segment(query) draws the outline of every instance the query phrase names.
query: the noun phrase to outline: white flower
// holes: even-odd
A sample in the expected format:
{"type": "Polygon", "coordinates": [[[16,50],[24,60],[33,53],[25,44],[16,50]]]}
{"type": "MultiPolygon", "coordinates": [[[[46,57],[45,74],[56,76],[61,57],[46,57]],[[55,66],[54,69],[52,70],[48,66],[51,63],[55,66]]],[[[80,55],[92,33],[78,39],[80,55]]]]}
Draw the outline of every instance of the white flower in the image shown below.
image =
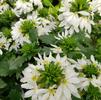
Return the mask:
{"type": "Polygon", "coordinates": [[[65,70],[66,76],[66,81],[65,79],[63,83],[61,83],[61,85],[57,88],[56,93],[56,100],[72,100],[71,98],[71,94],[79,98],[80,98],[80,95],[78,94],[77,87],[74,85],[79,83],[79,79],[76,77],[77,75],[74,71],[68,68],[68,69],[65,70]],[[65,99],[63,99],[63,98],[64,98],[65,99]]]}
{"type": "Polygon", "coordinates": [[[43,8],[43,6],[41,0],[29,0],[35,4],[33,5],[40,7],[38,8],[43,8]]]}
{"type": "Polygon", "coordinates": [[[28,90],[28,91],[25,92],[25,98],[30,97],[32,97],[32,100],[72,100],[71,95],[75,95],[73,96],[80,98],[80,96],[77,89],[77,85],[79,84],[79,79],[77,77],[78,74],[74,71],[71,65],[67,60],[66,62],[66,57],[60,57],[60,56],[58,53],[56,57],[54,57],[50,54],[47,58],[45,54],[44,53],[44,57],[41,57],[40,53],[39,55],[39,59],[37,58],[35,58],[37,62],[37,65],[29,64],[29,65],[23,72],[24,77],[21,80],[22,83],[21,87],[28,90]],[[42,62],[46,60],[47,60],[47,63],[44,63],[42,62]],[[59,80],[59,84],[58,82],[59,80]]]}
{"type": "Polygon", "coordinates": [[[14,43],[10,46],[9,51],[15,50],[15,51],[19,50],[17,49],[20,48],[20,44],[15,42],[12,42],[14,43]]]}
{"type": "Polygon", "coordinates": [[[63,32],[60,34],[59,32],[57,37],[56,35],[55,37],[57,40],[61,40],[67,37],[69,37],[69,36],[68,32],[63,32]]]}
{"type": "Polygon", "coordinates": [[[75,0],[65,0],[62,2],[63,6],[63,7],[60,8],[60,11],[61,13],[58,17],[60,21],[60,27],[64,27],[65,31],[66,29],[71,36],[74,32],[79,32],[81,30],[85,30],[85,32],[90,33],[91,33],[91,26],[95,24],[94,23],[92,19],[92,14],[90,10],[89,12],[85,10],[77,11],[74,12],[72,10],[71,12],[72,2],[75,2],[75,0]]]}
{"type": "Polygon", "coordinates": [[[14,24],[14,26],[12,26],[12,31],[11,32],[12,38],[15,42],[15,45],[16,43],[18,48],[19,46],[17,45],[23,45],[26,41],[26,43],[30,43],[29,37],[28,34],[25,34],[25,35],[21,32],[21,28],[22,22],[25,20],[21,19],[19,21],[14,24]]]}
{"type": "Polygon", "coordinates": [[[92,11],[93,12],[99,11],[97,12],[100,13],[101,16],[101,0],[92,0],[90,3],[92,11]]]}
{"type": "Polygon", "coordinates": [[[27,19],[33,20],[33,21],[36,25],[38,33],[38,36],[46,35],[50,34],[48,33],[50,32],[56,28],[56,22],[54,17],[50,15],[48,18],[43,18],[38,16],[38,12],[36,11],[33,12],[33,13],[27,16],[27,19]]]}
{"type": "Polygon", "coordinates": [[[0,32],[0,48],[5,48],[3,49],[8,50],[10,45],[11,39],[7,39],[3,34],[4,33],[0,32]]]}
{"type": "Polygon", "coordinates": [[[14,8],[14,10],[17,16],[21,15],[23,12],[25,14],[33,10],[33,6],[31,2],[27,2],[22,0],[17,0],[15,5],[17,6],[14,8]]]}
{"type": "Polygon", "coordinates": [[[37,62],[37,64],[42,64],[43,65],[48,63],[51,62],[51,61],[53,58],[50,52],[50,55],[47,57],[45,53],[44,54],[42,59],[42,57],[39,53],[38,56],[40,58],[34,57],[37,62]]]}
{"type": "Polygon", "coordinates": [[[92,27],[91,29],[91,25],[94,25],[94,22],[91,20],[86,18],[80,17],[80,29],[84,30],[83,29],[86,31],[87,29],[88,33],[91,33],[92,27]]]}
{"type": "Polygon", "coordinates": [[[38,12],[37,11],[33,11],[32,14],[28,14],[27,17],[28,20],[31,20],[37,25],[41,24],[40,23],[40,17],[38,17],[38,12]]]}
{"type": "Polygon", "coordinates": [[[53,48],[50,49],[54,52],[52,53],[63,53],[62,49],[59,47],[55,45],[51,45],[53,48]]]}
{"type": "Polygon", "coordinates": [[[87,88],[91,82],[93,86],[94,84],[95,87],[99,87],[100,89],[101,84],[101,80],[100,75],[101,77],[100,73],[101,69],[101,64],[99,63],[95,60],[93,55],[92,54],[90,60],[84,57],[81,59],[80,58],[77,62],[73,62],[76,64],[72,65],[75,67],[73,68],[77,68],[79,72],[79,76],[81,83],[80,81],[80,86],[79,84],[81,91],[83,89],[87,90],[87,88]]]}
{"type": "Polygon", "coordinates": [[[50,16],[49,20],[44,18],[40,18],[39,23],[37,26],[38,32],[38,34],[39,36],[44,35],[48,35],[49,33],[50,32],[56,28],[56,24],[55,20],[53,16],[50,16]]]}
{"type": "Polygon", "coordinates": [[[9,5],[5,3],[1,5],[0,6],[0,14],[4,12],[5,10],[9,9],[9,5]]]}

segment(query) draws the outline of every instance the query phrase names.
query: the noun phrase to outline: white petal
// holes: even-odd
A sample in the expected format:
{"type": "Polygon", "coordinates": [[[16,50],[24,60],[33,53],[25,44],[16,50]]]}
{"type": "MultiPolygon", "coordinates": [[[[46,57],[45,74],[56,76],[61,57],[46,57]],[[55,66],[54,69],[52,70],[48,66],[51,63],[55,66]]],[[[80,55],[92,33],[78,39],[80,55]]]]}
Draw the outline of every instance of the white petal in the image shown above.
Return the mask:
{"type": "Polygon", "coordinates": [[[89,16],[90,14],[88,12],[84,11],[79,11],[78,13],[85,16],[89,16]]]}
{"type": "Polygon", "coordinates": [[[25,98],[30,97],[34,94],[34,91],[32,90],[30,90],[24,93],[26,94],[24,96],[25,98]]]}
{"type": "Polygon", "coordinates": [[[68,87],[73,95],[79,98],[80,98],[80,94],[79,96],[77,89],[74,85],[70,84],[69,83],[68,87]]]}
{"type": "Polygon", "coordinates": [[[47,100],[49,97],[49,93],[46,93],[46,94],[42,96],[41,100],[47,100]]]}
{"type": "Polygon", "coordinates": [[[73,100],[71,98],[71,94],[69,89],[67,88],[66,87],[63,91],[65,96],[67,99],[68,100],[73,100]]]}
{"type": "Polygon", "coordinates": [[[33,87],[33,85],[26,83],[27,84],[22,84],[21,87],[27,89],[32,89],[33,87]]]}
{"type": "Polygon", "coordinates": [[[57,100],[59,100],[60,96],[61,98],[62,91],[62,87],[60,85],[56,91],[56,95],[55,95],[57,100]]]}
{"type": "Polygon", "coordinates": [[[4,54],[3,53],[1,49],[0,50],[0,55],[4,54]]]}

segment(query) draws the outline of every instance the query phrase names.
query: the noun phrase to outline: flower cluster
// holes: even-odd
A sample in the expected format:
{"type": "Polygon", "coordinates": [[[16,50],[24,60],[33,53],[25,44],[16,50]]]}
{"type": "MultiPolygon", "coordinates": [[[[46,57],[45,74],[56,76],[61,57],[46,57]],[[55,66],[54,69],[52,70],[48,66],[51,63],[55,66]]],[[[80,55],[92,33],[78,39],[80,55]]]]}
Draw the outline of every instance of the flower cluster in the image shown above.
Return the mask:
{"type": "Polygon", "coordinates": [[[101,100],[101,0],[0,0],[0,100],[101,100]]]}

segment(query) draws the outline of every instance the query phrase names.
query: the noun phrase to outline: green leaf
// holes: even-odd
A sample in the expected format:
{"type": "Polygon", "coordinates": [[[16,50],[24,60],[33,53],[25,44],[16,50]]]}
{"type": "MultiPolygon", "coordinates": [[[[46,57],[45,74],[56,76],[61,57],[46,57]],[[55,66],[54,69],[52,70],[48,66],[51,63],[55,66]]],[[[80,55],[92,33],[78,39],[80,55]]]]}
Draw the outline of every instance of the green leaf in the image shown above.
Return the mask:
{"type": "Polygon", "coordinates": [[[7,84],[1,79],[0,80],[0,89],[4,88],[4,86],[5,88],[7,84]]]}
{"type": "Polygon", "coordinates": [[[24,56],[19,56],[16,58],[12,58],[9,63],[9,69],[12,70],[17,70],[20,66],[21,68],[22,64],[28,59],[24,56]]]}
{"type": "Polygon", "coordinates": [[[48,7],[51,6],[51,2],[48,0],[42,0],[44,6],[48,7]]]}
{"type": "Polygon", "coordinates": [[[38,53],[38,52],[40,48],[37,48],[39,47],[35,44],[37,43],[29,43],[31,44],[26,43],[26,45],[25,43],[21,49],[21,53],[22,53],[27,56],[28,56],[28,58],[32,57],[33,56],[38,53]]]}
{"type": "Polygon", "coordinates": [[[29,32],[29,36],[30,40],[34,43],[35,41],[37,44],[38,40],[38,36],[37,29],[35,28],[31,29],[29,32]]]}
{"type": "Polygon", "coordinates": [[[47,17],[48,15],[48,8],[43,8],[39,10],[39,13],[41,17],[47,17]]]}
{"type": "Polygon", "coordinates": [[[42,42],[42,43],[49,44],[55,44],[56,42],[56,40],[53,34],[51,34],[42,36],[39,37],[42,42]]]}
{"type": "Polygon", "coordinates": [[[9,94],[9,100],[21,100],[21,95],[20,91],[19,91],[16,89],[12,89],[9,94]]]}
{"type": "Polygon", "coordinates": [[[9,66],[7,61],[1,61],[0,64],[0,76],[3,76],[4,77],[8,75],[9,73],[9,66]]]}

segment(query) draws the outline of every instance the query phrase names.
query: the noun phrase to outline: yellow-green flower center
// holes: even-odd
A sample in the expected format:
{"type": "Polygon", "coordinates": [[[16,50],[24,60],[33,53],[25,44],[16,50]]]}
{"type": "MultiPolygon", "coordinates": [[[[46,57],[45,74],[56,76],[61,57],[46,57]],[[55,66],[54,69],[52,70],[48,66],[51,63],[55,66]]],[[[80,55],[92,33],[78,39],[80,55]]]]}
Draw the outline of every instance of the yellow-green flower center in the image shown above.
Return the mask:
{"type": "Polygon", "coordinates": [[[32,30],[33,29],[35,24],[34,23],[34,22],[30,20],[26,20],[22,22],[21,25],[20,29],[23,34],[26,34],[30,32],[30,30],[32,30]]]}
{"type": "Polygon", "coordinates": [[[40,86],[38,87],[44,88],[48,88],[53,86],[54,85],[59,86],[57,85],[61,85],[60,84],[64,78],[65,77],[63,73],[63,70],[60,65],[56,64],[52,62],[51,63],[44,65],[45,70],[44,68],[44,70],[39,70],[40,74],[39,79],[38,77],[37,84],[40,86]]]}
{"type": "Polygon", "coordinates": [[[85,74],[87,78],[92,78],[92,76],[96,76],[97,77],[100,73],[100,69],[96,66],[95,66],[92,64],[88,65],[86,65],[83,70],[82,70],[84,74],[85,74]]]}
{"type": "Polygon", "coordinates": [[[75,1],[71,2],[71,6],[70,11],[73,12],[84,11],[88,11],[89,9],[89,4],[87,0],[73,0],[75,1]]]}

